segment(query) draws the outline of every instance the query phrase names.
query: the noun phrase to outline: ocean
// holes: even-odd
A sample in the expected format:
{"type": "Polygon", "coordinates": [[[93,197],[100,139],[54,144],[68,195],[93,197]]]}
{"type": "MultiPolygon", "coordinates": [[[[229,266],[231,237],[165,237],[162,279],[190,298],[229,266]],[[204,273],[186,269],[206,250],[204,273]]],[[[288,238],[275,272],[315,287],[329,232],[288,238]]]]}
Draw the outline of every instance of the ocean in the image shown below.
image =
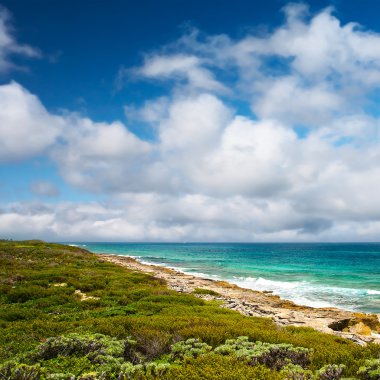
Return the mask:
{"type": "Polygon", "coordinates": [[[71,243],[85,248],[92,252],[131,256],[142,262],[169,267],[196,276],[228,281],[239,286],[256,290],[268,290],[284,299],[291,300],[298,304],[316,307],[336,307],[348,310],[375,313],[380,313],[380,243],[372,243],[257,243],[250,244],[234,243],[79,243],[71,243]]]}

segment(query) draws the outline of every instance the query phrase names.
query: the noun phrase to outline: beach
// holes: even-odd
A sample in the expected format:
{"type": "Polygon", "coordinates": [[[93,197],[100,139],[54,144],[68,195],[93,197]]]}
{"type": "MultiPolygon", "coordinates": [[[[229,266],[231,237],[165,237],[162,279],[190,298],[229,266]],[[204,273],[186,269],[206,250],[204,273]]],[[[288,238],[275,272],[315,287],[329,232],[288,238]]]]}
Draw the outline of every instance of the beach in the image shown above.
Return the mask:
{"type": "Polygon", "coordinates": [[[150,274],[155,277],[166,281],[168,288],[183,293],[191,293],[206,300],[219,302],[221,307],[237,311],[244,315],[252,317],[264,317],[272,319],[275,323],[281,326],[309,327],[325,333],[333,334],[353,341],[361,345],[365,345],[370,342],[380,344],[380,329],[379,316],[375,314],[366,314],[328,307],[317,308],[299,305],[291,301],[282,299],[268,291],[257,291],[240,287],[225,281],[220,281],[196,276],[158,265],[142,263],[131,257],[98,253],[103,260],[135,270],[150,274]]]}
{"type": "Polygon", "coordinates": [[[315,308],[335,308],[357,312],[380,314],[380,244],[324,243],[283,243],[279,244],[267,243],[89,243],[78,245],[95,253],[103,253],[133,257],[142,263],[158,265],[194,276],[229,282],[240,287],[260,291],[271,291],[285,300],[293,301],[296,305],[303,305],[315,308]]]}

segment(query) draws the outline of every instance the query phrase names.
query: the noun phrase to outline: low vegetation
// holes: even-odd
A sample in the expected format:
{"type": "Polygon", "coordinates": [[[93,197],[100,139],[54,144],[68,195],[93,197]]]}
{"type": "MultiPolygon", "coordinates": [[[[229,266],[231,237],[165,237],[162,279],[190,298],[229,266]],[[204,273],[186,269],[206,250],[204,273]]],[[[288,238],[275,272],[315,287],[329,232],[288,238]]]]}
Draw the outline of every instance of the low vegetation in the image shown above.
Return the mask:
{"type": "MultiPolygon", "coordinates": [[[[376,345],[361,347],[341,338],[320,333],[308,328],[278,327],[270,319],[245,317],[236,312],[221,308],[216,301],[208,302],[192,295],[180,294],[168,289],[161,280],[102,261],[100,257],[79,248],[34,241],[18,242],[0,241],[0,379],[32,380],[45,379],[80,379],[84,380],[109,379],[283,379],[293,380],[314,379],[322,380],[350,378],[365,379],[380,379],[380,347],[376,345]]],[[[205,294],[203,289],[197,294],[205,294]]]]}
{"type": "Polygon", "coordinates": [[[215,296],[217,297],[221,295],[215,291],[210,289],[200,288],[195,288],[193,292],[193,294],[200,295],[208,295],[215,296]]]}

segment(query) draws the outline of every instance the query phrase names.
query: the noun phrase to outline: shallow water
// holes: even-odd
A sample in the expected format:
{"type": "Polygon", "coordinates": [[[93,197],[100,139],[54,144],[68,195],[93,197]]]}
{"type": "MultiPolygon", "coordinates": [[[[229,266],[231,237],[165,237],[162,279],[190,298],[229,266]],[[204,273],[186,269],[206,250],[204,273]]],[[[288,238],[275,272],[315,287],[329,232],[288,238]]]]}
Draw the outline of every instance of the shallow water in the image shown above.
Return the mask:
{"type": "Polygon", "coordinates": [[[214,243],[169,244],[159,243],[75,243],[93,252],[132,256],[143,262],[171,267],[193,275],[229,281],[240,286],[257,290],[269,290],[285,299],[291,300],[299,304],[320,307],[331,306],[350,310],[380,313],[380,243],[315,243],[311,244],[301,243],[256,244],[214,243]]]}

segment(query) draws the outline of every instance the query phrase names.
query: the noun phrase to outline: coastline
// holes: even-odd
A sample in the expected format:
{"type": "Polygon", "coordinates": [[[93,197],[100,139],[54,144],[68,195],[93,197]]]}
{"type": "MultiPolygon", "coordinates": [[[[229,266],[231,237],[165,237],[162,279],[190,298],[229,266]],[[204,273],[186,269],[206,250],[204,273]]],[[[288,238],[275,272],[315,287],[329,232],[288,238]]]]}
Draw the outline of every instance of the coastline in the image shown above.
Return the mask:
{"type": "Polygon", "coordinates": [[[318,308],[336,308],[354,312],[360,312],[380,315],[380,271],[375,268],[380,268],[380,244],[322,243],[243,243],[139,243],[98,243],[77,243],[94,253],[104,253],[118,255],[128,255],[142,263],[162,266],[196,276],[229,282],[240,287],[261,291],[271,291],[285,300],[289,300],[297,304],[318,308]],[[361,259],[370,256],[371,260],[361,259]]]}
{"type": "Polygon", "coordinates": [[[287,326],[310,327],[322,332],[336,335],[353,341],[361,345],[365,345],[370,342],[380,344],[380,324],[378,315],[352,312],[336,308],[318,308],[298,305],[291,301],[284,300],[268,291],[259,291],[243,288],[225,281],[221,281],[199,277],[161,266],[143,263],[132,257],[108,254],[96,253],[106,261],[138,271],[144,272],[166,281],[168,288],[183,293],[192,293],[201,299],[219,301],[222,307],[237,311],[246,316],[271,318],[277,324],[281,326],[287,326]]]}

